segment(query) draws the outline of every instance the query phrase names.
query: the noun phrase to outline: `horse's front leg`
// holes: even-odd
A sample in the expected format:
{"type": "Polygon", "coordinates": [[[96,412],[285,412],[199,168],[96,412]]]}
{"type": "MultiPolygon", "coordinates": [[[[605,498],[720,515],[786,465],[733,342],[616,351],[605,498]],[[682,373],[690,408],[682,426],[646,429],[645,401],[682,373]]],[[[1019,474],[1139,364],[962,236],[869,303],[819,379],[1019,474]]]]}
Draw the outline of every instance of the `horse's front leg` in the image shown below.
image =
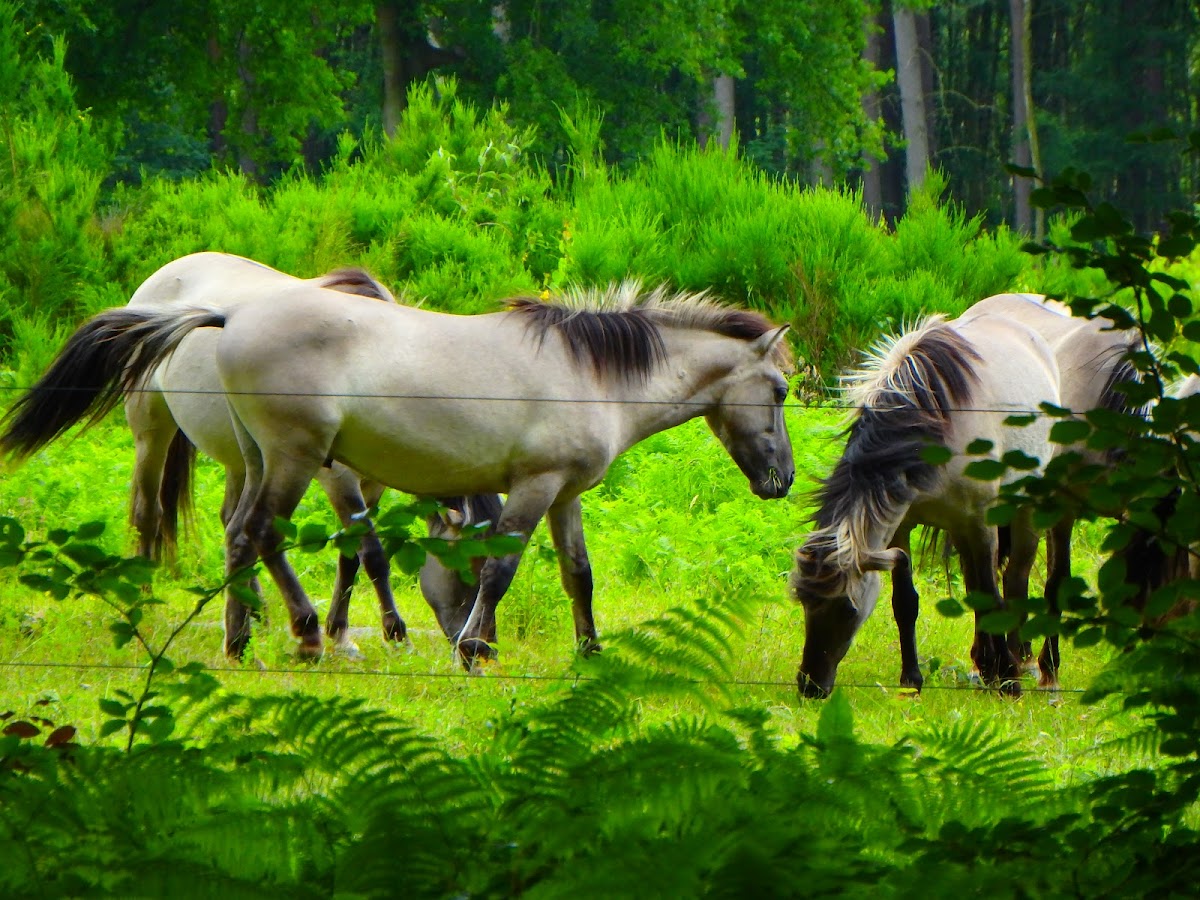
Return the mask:
{"type": "Polygon", "coordinates": [[[891,545],[904,551],[903,559],[897,562],[891,572],[892,584],[892,609],[897,628],[901,662],[900,685],[906,687],[913,687],[919,691],[923,685],[923,677],[920,670],[916,641],[916,625],[919,615],[919,595],[913,583],[910,539],[911,529],[905,528],[894,537],[891,545]]]}
{"type": "Polygon", "coordinates": [[[538,522],[556,499],[565,481],[562,473],[549,473],[513,484],[498,521],[496,533],[515,535],[522,540],[521,550],[508,556],[488,558],[480,572],[479,589],[471,612],[456,641],[457,648],[465,666],[470,667],[475,660],[493,658],[496,652],[489,644],[496,640],[496,608],[511,584],[528,540],[538,522]]]}
{"type": "Polygon", "coordinates": [[[553,543],[557,552],[562,583],[572,602],[576,643],[579,650],[585,654],[597,652],[601,649],[597,639],[592,607],[593,591],[593,577],[584,539],[580,498],[576,496],[567,502],[550,507],[548,518],[553,543]]]}

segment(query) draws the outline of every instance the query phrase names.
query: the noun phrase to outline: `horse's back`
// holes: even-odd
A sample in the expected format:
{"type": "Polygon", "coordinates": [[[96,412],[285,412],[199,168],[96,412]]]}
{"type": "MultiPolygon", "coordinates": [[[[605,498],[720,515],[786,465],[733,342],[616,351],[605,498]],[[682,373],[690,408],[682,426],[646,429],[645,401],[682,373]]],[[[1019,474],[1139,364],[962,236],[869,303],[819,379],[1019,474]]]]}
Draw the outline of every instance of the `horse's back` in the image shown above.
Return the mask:
{"type": "Polygon", "coordinates": [[[1041,402],[1060,404],[1060,377],[1054,349],[1038,331],[1003,314],[995,313],[964,317],[949,323],[973,344],[979,354],[976,372],[978,384],[972,410],[962,410],[955,421],[955,434],[961,449],[977,438],[991,440],[995,446],[994,454],[998,456],[1011,450],[1019,450],[1045,463],[1053,450],[1048,438],[1051,421],[1047,416],[1038,415],[1030,425],[1021,426],[1004,424],[1009,416],[1037,412],[1041,402]]]}
{"type": "Polygon", "coordinates": [[[204,251],[173,260],[152,273],[137,289],[127,305],[132,308],[145,309],[198,305],[222,308],[246,301],[299,279],[247,258],[218,252],[204,251]]]}
{"type": "Polygon", "coordinates": [[[1081,414],[1106,403],[1105,395],[1113,380],[1113,374],[1122,363],[1126,352],[1136,338],[1131,332],[1112,329],[1103,318],[1090,319],[1074,316],[1064,304],[1033,294],[1004,294],[986,298],[973,305],[961,319],[990,315],[1009,317],[1033,329],[1047,341],[1054,353],[1059,372],[1060,386],[1060,405],[1081,414]]]}

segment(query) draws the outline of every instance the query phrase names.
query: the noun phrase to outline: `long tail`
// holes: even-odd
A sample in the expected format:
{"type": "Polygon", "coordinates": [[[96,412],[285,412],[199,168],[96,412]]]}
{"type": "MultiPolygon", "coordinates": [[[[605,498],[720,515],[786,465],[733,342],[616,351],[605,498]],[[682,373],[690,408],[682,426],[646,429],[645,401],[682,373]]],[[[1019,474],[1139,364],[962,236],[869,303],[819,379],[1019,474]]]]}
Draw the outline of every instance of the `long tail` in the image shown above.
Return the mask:
{"type": "Polygon", "coordinates": [[[89,427],[105,416],[126,393],[138,387],[144,379],[196,327],[224,327],[226,314],[208,309],[171,310],[152,312],[122,308],[105,311],[88,321],[73,334],[41,379],[13,405],[1,423],[4,429],[0,436],[0,452],[21,461],[53,441],[74,425],[85,420],[89,427]]]}
{"type": "Polygon", "coordinates": [[[186,528],[190,528],[193,520],[193,475],[197,452],[196,447],[181,430],[177,430],[168,450],[159,493],[161,516],[157,550],[169,561],[174,560],[178,543],[180,523],[186,528]]]}

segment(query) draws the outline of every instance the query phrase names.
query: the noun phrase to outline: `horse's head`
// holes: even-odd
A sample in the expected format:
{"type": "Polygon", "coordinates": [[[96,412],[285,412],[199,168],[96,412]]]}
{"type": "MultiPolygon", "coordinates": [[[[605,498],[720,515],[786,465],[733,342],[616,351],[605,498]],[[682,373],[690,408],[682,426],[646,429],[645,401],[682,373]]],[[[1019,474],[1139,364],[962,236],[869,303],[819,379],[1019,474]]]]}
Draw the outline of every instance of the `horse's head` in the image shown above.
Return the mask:
{"type": "Polygon", "coordinates": [[[796,553],[795,565],[789,580],[790,590],[805,610],[805,640],[798,677],[801,693],[808,698],[823,698],[833,690],[838,666],[847,653],[858,630],[874,609],[880,590],[879,571],[889,571],[906,557],[901,549],[861,553],[851,563],[849,554],[838,553],[836,537],[824,531],[815,533],[796,553]]]}
{"type": "Polygon", "coordinates": [[[788,394],[788,385],[778,365],[778,347],[788,329],[786,325],[762,335],[753,342],[750,359],[732,370],[723,380],[724,386],[713,409],[706,416],[709,426],[750,482],[752,491],[761,498],[772,499],[786,496],[794,480],[795,469],[790,440],[783,417],[783,404],[788,394]]]}
{"type": "MultiPolygon", "coordinates": [[[[421,568],[419,579],[422,592],[445,635],[452,640],[460,633],[473,608],[478,592],[478,580],[485,558],[479,557],[471,559],[472,579],[468,582],[461,573],[447,567],[431,554],[421,568]]],[[[464,527],[489,522],[494,527],[501,510],[500,499],[495,495],[479,495],[470,497],[441,498],[442,509],[426,518],[430,538],[452,541],[462,538],[464,527]]],[[[490,528],[485,535],[494,533],[490,528]]]]}

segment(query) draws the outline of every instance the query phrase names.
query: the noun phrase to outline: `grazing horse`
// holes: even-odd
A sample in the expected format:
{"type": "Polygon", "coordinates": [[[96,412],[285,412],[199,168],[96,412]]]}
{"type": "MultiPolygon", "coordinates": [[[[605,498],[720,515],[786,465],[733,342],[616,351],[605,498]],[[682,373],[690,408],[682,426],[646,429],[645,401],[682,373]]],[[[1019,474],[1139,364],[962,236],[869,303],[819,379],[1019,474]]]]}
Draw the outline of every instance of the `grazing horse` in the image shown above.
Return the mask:
{"type": "MultiPolygon", "coordinates": [[[[805,642],[797,681],[805,697],[826,696],[834,686],[837,668],[878,599],[881,571],[892,571],[894,613],[903,635],[901,684],[920,687],[922,679],[914,649],[918,599],[911,575],[910,532],[919,524],[944,530],[959,555],[966,591],[990,594],[1002,605],[997,589],[998,529],[985,523],[985,513],[998,496],[999,484],[967,476],[965,449],[977,438],[993,442],[989,455],[996,460],[1015,450],[1041,462],[1050,458],[1049,422],[1042,418],[1027,428],[1004,425],[1007,415],[1059,400],[1057,369],[1052,351],[1040,334],[1002,315],[979,315],[953,321],[935,315],[902,336],[885,339],[874,349],[862,370],[848,379],[849,395],[855,406],[844,453],[818,492],[815,529],[797,551],[790,587],[805,609],[805,642]],[[935,466],[922,456],[927,445],[943,445],[954,454],[945,466],[935,466]]],[[[978,613],[972,657],[985,680],[1018,695],[1017,663],[1005,639],[980,630],[978,613]]],[[[1021,565],[1036,549],[1037,537],[1026,514],[1013,521],[1013,554],[1021,565]]]]}
{"type": "MultiPolygon", "coordinates": [[[[1158,615],[1151,614],[1147,618],[1150,625],[1160,627],[1168,621],[1190,613],[1200,604],[1200,593],[1196,590],[1200,582],[1200,546],[1168,546],[1159,535],[1142,528],[1137,528],[1131,540],[1115,554],[1126,562],[1126,582],[1137,590],[1129,603],[1140,611],[1145,612],[1152,595],[1161,588],[1186,580],[1194,582],[1193,586],[1177,598],[1173,607],[1158,615]]],[[[1161,498],[1154,514],[1164,526],[1176,513],[1182,490],[1177,489],[1161,498]]],[[[1200,376],[1190,375],[1171,392],[1172,399],[1183,401],[1200,395],[1200,376]]],[[[1194,432],[1188,432],[1185,439],[1194,443],[1200,439],[1194,432]]],[[[1194,484],[1196,472],[1192,472],[1189,480],[1194,484]]]]}
{"type": "MultiPolygon", "coordinates": [[[[1036,294],[1000,294],[977,302],[958,319],[963,323],[979,316],[1005,316],[1020,322],[1042,335],[1054,352],[1060,379],[1060,406],[1080,417],[1093,410],[1133,411],[1119,386],[1138,377],[1127,356],[1139,347],[1140,332],[1110,328],[1106,320],[1075,317],[1065,305],[1036,294]]],[[[1058,589],[1071,575],[1071,540],[1075,518],[1066,515],[1046,533],[1047,574],[1044,592],[1051,610],[1057,610],[1058,589]]],[[[1061,664],[1058,635],[1046,637],[1039,658],[1039,686],[1055,689],[1061,664]]],[[[1007,599],[1027,598],[1033,556],[1024,554],[1029,565],[1008,563],[1003,572],[1003,594],[1007,599]]],[[[1055,454],[1073,453],[1084,466],[1111,466],[1116,462],[1112,453],[1091,449],[1083,441],[1068,445],[1056,445],[1055,454]]],[[[1021,648],[1026,657],[1031,655],[1026,646],[1021,648]]]]}
{"type": "MultiPolygon", "coordinates": [[[[614,457],[643,438],[702,415],[760,497],[783,498],[794,480],[794,463],[782,413],[789,357],[784,332],[757,313],[722,306],[703,295],[645,292],[628,283],[605,292],[574,292],[553,303],[515,298],[505,312],[464,317],[381,303],[301,284],[280,287],[270,299],[225,310],[107,311],[81,326],[43,381],[103,384],[102,402],[134,387],[196,329],[221,328],[214,353],[246,466],[247,485],[227,529],[226,565],[233,572],[262,559],[286,600],[302,655],[319,655],[323,644],[314,609],[280,547],[275,517],[290,517],[308,484],[328,459],[340,461],[375,481],[424,497],[508,493],[495,529],[527,539],[539,520],[547,515],[566,591],[572,599],[577,643],[586,649],[595,646],[591,569],[584,542],[579,495],[600,481],[614,457]]],[[[515,574],[520,552],[483,563],[476,601],[451,621],[464,662],[491,655],[496,633],[496,608],[515,574]]],[[[226,606],[225,652],[240,657],[250,634],[246,608],[231,593],[226,606]]]]}

